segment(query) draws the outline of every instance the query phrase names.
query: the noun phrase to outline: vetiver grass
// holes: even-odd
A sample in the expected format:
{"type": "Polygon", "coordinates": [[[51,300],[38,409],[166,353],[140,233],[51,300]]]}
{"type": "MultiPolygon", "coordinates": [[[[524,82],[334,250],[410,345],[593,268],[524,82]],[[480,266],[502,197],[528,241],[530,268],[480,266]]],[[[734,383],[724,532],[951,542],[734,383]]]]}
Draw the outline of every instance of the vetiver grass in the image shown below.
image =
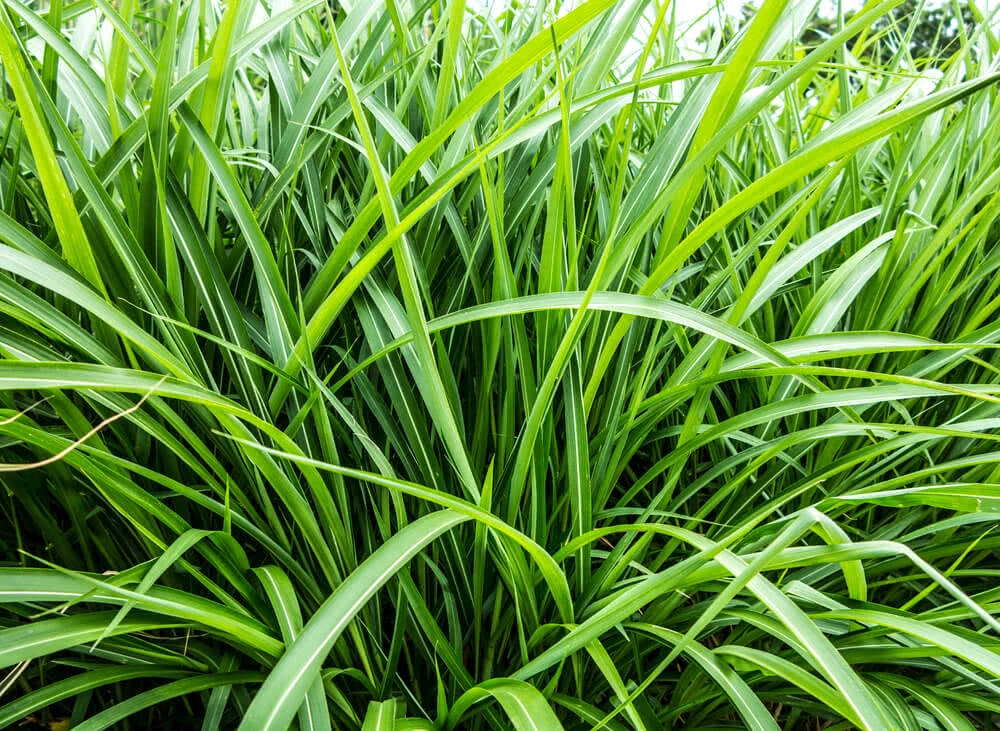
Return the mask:
{"type": "Polygon", "coordinates": [[[0,19],[0,354],[1,725],[57,722],[73,728],[406,729],[987,729],[1000,717],[999,368],[1000,44],[984,14],[932,72],[909,56],[906,24],[874,24],[900,1],[872,2],[804,45],[813,3],[767,0],[739,31],[696,58],[681,53],[673,5],[605,0],[481,9],[461,0],[177,2],[5,0],[0,19]]]}

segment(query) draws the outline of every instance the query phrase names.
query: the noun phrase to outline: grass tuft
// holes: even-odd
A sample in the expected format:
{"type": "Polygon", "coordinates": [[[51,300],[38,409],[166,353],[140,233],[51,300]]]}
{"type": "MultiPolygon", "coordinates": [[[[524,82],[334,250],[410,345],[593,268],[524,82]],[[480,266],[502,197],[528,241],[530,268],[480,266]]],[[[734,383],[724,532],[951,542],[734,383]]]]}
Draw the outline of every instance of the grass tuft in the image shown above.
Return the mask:
{"type": "Polygon", "coordinates": [[[993,729],[1000,717],[1000,444],[1000,44],[988,9],[955,1],[948,12],[972,18],[940,42],[917,29],[913,2],[870,0],[859,13],[821,21],[808,0],[766,0],[743,22],[691,38],[679,4],[594,0],[569,4],[429,2],[3,0],[0,24],[0,727],[370,730],[471,729],[993,729]]]}

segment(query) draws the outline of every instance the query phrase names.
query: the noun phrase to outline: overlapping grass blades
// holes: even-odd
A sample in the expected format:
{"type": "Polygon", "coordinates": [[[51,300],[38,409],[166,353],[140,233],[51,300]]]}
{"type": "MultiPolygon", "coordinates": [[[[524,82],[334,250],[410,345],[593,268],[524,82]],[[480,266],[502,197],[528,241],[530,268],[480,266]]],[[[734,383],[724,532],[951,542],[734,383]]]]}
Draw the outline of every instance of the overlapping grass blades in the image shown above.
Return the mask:
{"type": "Polygon", "coordinates": [[[336,729],[987,729],[999,714],[1000,376],[1000,225],[1000,46],[992,17],[962,31],[955,55],[916,63],[899,24],[874,25],[902,0],[872,0],[814,44],[803,44],[815,3],[768,0],[737,31],[711,37],[701,57],[682,51],[680,5],[632,0],[481,7],[473,2],[109,2],[4,0],[0,23],[4,98],[0,108],[0,658],[0,724],[66,722],[73,728],[336,729]]]}

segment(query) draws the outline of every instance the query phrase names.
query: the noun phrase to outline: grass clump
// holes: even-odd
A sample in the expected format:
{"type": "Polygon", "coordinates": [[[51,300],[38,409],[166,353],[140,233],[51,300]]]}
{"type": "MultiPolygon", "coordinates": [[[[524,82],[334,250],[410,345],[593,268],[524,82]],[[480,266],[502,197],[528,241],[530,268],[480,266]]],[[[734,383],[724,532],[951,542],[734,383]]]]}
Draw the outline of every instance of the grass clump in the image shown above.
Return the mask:
{"type": "Polygon", "coordinates": [[[488,13],[467,2],[139,2],[6,0],[0,19],[3,102],[0,106],[0,483],[0,664],[5,668],[0,723],[61,723],[73,728],[408,729],[992,729],[1000,716],[997,563],[1000,298],[998,41],[984,13],[929,70],[911,56],[906,22],[884,22],[901,0],[875,1],[822,33],[813,32],[813,2],[768,0],[734,33],[709,35],[704,53],[692,57],[673,4],[587,0],[568,7],[516,3],[488,13]]]}

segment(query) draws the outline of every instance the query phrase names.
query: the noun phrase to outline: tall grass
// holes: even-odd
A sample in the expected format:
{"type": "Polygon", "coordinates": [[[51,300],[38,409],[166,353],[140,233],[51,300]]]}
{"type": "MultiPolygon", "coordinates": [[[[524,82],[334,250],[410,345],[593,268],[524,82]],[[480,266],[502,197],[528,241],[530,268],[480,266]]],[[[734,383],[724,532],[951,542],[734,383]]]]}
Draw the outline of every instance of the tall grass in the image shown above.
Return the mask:
{"type": "Polygon", "coordinates": [[[479,8],[463,0],[151,2],[132,0],[4,1],[0,21],[0,446],[0,602],[1,728],[22,721],[99,728],[379,729],[994,729],[1000,714],[1000,447],[1000,227],[1000,43],[984,16],[932,73],[909,57],[907,24],[874,24],[901,2],[875,0],[806,46],[813,2],[768,0],[734,36],[713,38],[704,57],[681,55],[676,4],[626,0],[479,8]]]}

